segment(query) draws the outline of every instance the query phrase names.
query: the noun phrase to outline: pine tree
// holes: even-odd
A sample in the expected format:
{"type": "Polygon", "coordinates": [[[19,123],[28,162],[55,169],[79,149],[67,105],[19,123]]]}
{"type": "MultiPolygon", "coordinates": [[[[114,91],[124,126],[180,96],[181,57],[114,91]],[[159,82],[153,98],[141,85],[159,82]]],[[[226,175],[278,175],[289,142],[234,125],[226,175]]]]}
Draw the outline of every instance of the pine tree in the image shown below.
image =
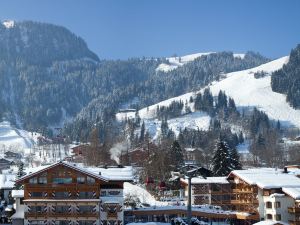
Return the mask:
{"type": "Polygon", "coordinates": [[[244,139],[242,131],[239,132],[238,140],[239,138],[239,142],[241,145],[244,141],[244,139]]]}
{"type": "MultiPolygon", "coordinates": [[[[19,162],[21,163],[18,163],[18,168],[17,177],[15,178],[19,179],[25,174],[24,171],[24,166],[23,162],[19,162]]],[[[14,189],[19,190],[23,189],[23,185],[15,183],[14,188],[14,189]]]]}
{"type": "Polygon", "coordinates": [[[170,157],[172,161],[173,166],[175,170],[180,168],[184,163],[184,159],[183,152],[178,141],[176,139],[172,144],[170,151],[170,157]]]}
{"type": "Polygon", "coordinates": [[[242,164],[241,166],[239,155],[236,148],[231,148],[229,152],[231,164],[231,170],[238,170],[242,169],[242,164]]]}
{"type": "Polygon", "coordinates": [[[227,176],[231,171],[231,164],[230,159],[229,148],[226,142],[219,139],[216,145],[215,153],[213,157],[213,161],[212,164],[213,168],[213,172],[215,176],[227,176]]]}
{"type": "Polygon", "coordinates": [[[143,142],[145,137],[145,125],[144,120],[141,127],[140,136],[140,140],[139,138],[140,142],[143,142]]]}

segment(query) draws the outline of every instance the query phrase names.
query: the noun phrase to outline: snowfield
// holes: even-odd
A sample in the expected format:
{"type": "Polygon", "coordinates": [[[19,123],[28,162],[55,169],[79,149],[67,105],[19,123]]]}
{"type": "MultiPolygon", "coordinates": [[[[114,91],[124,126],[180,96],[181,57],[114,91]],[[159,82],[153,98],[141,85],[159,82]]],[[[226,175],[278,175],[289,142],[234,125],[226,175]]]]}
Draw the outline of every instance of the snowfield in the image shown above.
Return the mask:
{"type": "Polygon", "coordinates": [[[30,149],[37,141],[37,137],[41,135],[39,134],[34,132],[32,133],[24,130],[20,130],[16,128],[13,127],[9,122],[5,121],[4,121],[0,123],[0,148],[3,149],[9,150],[10,149],[14,151],[22,151],[25,149],[30,149]]]}
{"type": "MultiPolygon", "coordinates": [[[[244,108],[251,108],[256,107],[260,110],[265,112],[269,117],[271,119],[280,121],[282,126],[289,127],[296,127],[300,128],[300,110],[293,109],[286,101],[286,96],[272,91],[271,86],[271,73],[279,69],[288,62],[289,57],[287,56],[272,61],[254,68],[225,74],[223,79],[219,81],[216,81],[197,92],[191,92],[175,97],[163,101],[139,110],[139,114],[141,118],[145,123],[146,129],[155,140],[159,135],[161,122],[156,117],[156,113],[157,107],[166,106],[170,105],[172,101],[178,101],[187,102],[193,113],[187,114],[183,111],[183,115],[179,117],[167,120],[169,126],[177,136],[180,130],[186,128],[207,130],[209,128],[210,116],[203,112],[195,112],[193,103],[189,103],[190,96],[195,97],[198,92],[203,92],[205,88],[209,87],[213,95],[217,96],[220,90],[225,91],[226,95],[232,97],[235,101],[237,107],[241,109],[244,108]],[[254,76],[254,72],[263,71],[267,73],[265,77],[257,79],[254,76]]],[[[132,112],[128,113],[119,113],[116,115],[118,120],[122,121],[126,118],[134,118],[136,112],[132,112]]],[[[245,143],[245,144],[238,146],[239,152],[248,152],[249,143],[245,143]]],[[[244,57],[244,54],[235,54],[235,57],[244,57]]]]}
{"type": "MultiPolygon", "coordinates": [[[[167,59],[169,63],[168,64],[164,63],[160,64],[156,69],[156,71],[168,72],[184,65],[189,62],[193,61],[198,58],[202,56],[211,54],[217,52],[208,52],[206,53],[197,53],[183,56],[179,57],[170,57],[165,59],[167,59]]],[[[244,59],[245,55],[246,54],[240,54],[236,53],[232,55],[236,58],[239,58],[244,59]]]]}
{"type": "Polygon", "coordinates": [[[293,109],[286,101],[286,96],[272,91],[271,86],[271,73],[279,69],[288,62],[289,57],[283,57],[278,59],[254,68],[242,71],[234,72],[226,74],[226,78],[218,82],[214,82],[210,87],[212,94],[216,96],[222,89],[226,94],[234,99],[237,106],[242,107],[256,107],[260,110],[265,112],[269,117],[270,119],[279,120],[283,126],[293,126],[300,127],[300,110],[293,109]],[[260,71],[266,71],[269,75],[259,79],[254,78],[254,73],[260,71]]]}
{"type": "Polygon", "coordinates": [[[163,63],[159,65],[156,69],[156,71],[168,72],[182,66],[187,63],[192,61],[202,56],[207,55],[214,53],[215,52],[208,52],[206,53],[199,53],[187,55],[179,57],[172,57],[166,58],[169,62],[169,64],[167,64],[163,63]]]}

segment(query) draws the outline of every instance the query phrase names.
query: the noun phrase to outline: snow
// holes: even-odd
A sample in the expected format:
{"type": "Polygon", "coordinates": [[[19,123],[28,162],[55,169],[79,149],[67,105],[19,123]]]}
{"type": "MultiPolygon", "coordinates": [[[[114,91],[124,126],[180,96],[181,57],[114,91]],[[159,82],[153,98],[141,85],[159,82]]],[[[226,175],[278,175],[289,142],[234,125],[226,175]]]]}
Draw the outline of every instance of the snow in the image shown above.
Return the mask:
{"type": "MultiPolygon", "coordinates": [[[[193,179],[192,177],[191,183],[194,184],[207,184],[212,183],[227,184],[229,183],[227,179],[227,177],[208,177],[205,179],[202,177],[194,177],[193,179]]],[[[188,180],[186,179],[181,179],[181,181],[187,184],[188,182],[188,180]]]]}
{"type": "Polygon", "coordinates": [[[283,188],[282,191],[290,196],[296,200],[300,200],[300,187],[296,187],[298,188],[283,188]]]}
{"type": "Polygon", "coordinates": [[[9,28],[13,28],[15,25],[15,21],[11,20],[6,20],[3,22],[2,23],[5,27],[9,29],[9,28]]]}
{"type": "Polygon", "coordinates": [[[20,198],[24,197],[24,190],[12,190],[12,197],[15,198],[20,198]]]}
{"type": "MultiPolygon", "coordinates": [[[[175,118],[169,119],[168,122],[168,127],[174,132],[177,137],[180,131],[180,130],[184,130],[185,128],[194,129],[204,130],[208,130],[210,122],[210,116],[203,112],[195,112],[188,114],[175,118]]],[[[142,120],[144,120],[145,126],[146,129],[153,138],[153,139],[157,139],[161,133],[161,123],[162,122],[157,119],[145,119],[141,117],[142,120]]]]}
{"type": "Polygon", "coordinates": [[[15,213],[15,215],[14,213],[11,217],[12,221],[14,219],[24,219],[25,205],[19,205],[15,213]]]}
{"type": "Polygon", "coordinates": [[[289,187],[300,187],[300,179],[294,175],[293,174],[283,173],[283,170],[280,170],[272,168],[254,168],[256,169],[239,170],[235,170],[231,172],[229,176],[234,175],[235,175],[244,181],[251,185],[256,185],[261,188],[268,189],[276,188],[289,187]]]}
{"type": "Polygon", "coordinates": [[[0,147],[3,149],[9,150],[10,148],[16,151],[22,152],[22,150],[27,149],[27,150],[31,148],[36,142],[37,144],[37,139],[40,135],[40,134],[33,132],[33,133],[23,130],[18,129],[14,127],[7,121],[4,121],[0,123],[0,147]]]}
{"type": "Polygon", "coordinates": [[[138,197],[140,199],[141,203],[146,203],[152,206],[165,206],[169,204],[166,202],[162,202],[158,201],[146,190],[140,186],[125,182],[124,185],[124,196],[129,195],[138,197]]]}
{"type": "MultiPolygon", "coordinates": [[[[286,96],[272,91],[271,86],[271,73],[279,69],[288,62],[289,57],[285,56],[254,68],[230,73],[224,75],[224,79],[217,82],[217,81],[198,91],[203,92],[205,88],[209,87],[213,95],[217,96],[220,90],[225,91],[226,94],[234,99],[236,104],[239,109],[256,107],[260,110],[265,112],[269,117],[271,119],[280,121],[282,126],[292,127],[295,126],[300,128],[300,110],[293,109],[286,101],[286,96]],[[259,79],[254,78],[254,73],[259,71],[265,71],[268,75],[259,79]]],[[[190,92],[185,94],[165,100],[156,104],[147,107],[140,110],[139,114],[142,120],[145,120],[145,123],[149,125],[149,130],[154,136],[158,134],[160,124],[158,120],[155,120],[157,106],[166,106],[170,105],[172,101],[176,101],[189,102],[190,96],[194,97],[198,92],[190,92]]],[[[202,122],[197,122],[198,116],[204,116],[203,112],[195,115],[196,111],[191,114],[174,119],[168,124],[176,133],[180,128],[184,129],[185,126],[189,126],[192,128],[198,127],[204,130],[209,126],[209,116],[202,120],[202,122]]],[[[244,145],[239,146],[239,152],[248,152],[248,143],[244,145]]],[[[188,103],[192,110],[193,112],[193,103],[188,103]]],[[[235,54],[236,57],[242,57],[242,54],[235,54]]],[[[132,115],[127,115],[127,117],[135,117],[132,115]]]]}
{"type": "Polygon", "coordinates": [[[85,167],[83,164],[79,163],[70,163],[62,161],[49,165],[30,168],[26,168],[25,171],[27,175],[24,176],[20,179],[25,179],[40,171],[45,170],[49,168],[51,168],[61,164],[65,166],[76,170],[81,172],[90,174],[94,177],[96,177],[105,181],[132,181],[133,179],[133,170],[131,166],[121,167],[123,168],[115,167],[85,167]]]}
{"type": "Polygon", "coordinates": [[[14,187],[14,183],[16,176],[15,174],[0,174],[0,189],[10,189],[14,187]]]}
{"type": "Polygon", "coordinates": [[[244,59],[245,55],[246,54],[235,53],[232,55],[236,58],[244,59]]]}
{"type": "Polygon", "coordinates": [[[281,124],[287,126],[295,126],[300,127],[300,110],[293,109],[286,101],[286,96],[272,91],[271,86],[271,76],[267,76],[259,79],[255,79],[253,74],[258,71],[264,71],[269,74],[281,68],[284,64],[288,62],[289,57],[283,57],[278,59],[254,68],[242,71],[235,72],[225,75],[226,78],[218,82],[214,82],[210,87],[212,94],[216,96],[219,92],[221,90],[225,91],[226,94],[234,99],[237,106],[242,107],[256,107],[260,110],[264,111],[268,115],[270,119],[280,120],[281,124]]]}
{"type": "Polygon", "coordinates": [[[125,225],[172,225],[169,223],[155,222],[135,222],[137,223],[133,222],[135,223],[129,223],[125,225]]]}
{"type": "Polygon", "coordinates": [[[283,225],[287,225],[289,224],[284,222],[278,221],[273,221],[267,220],[265,221],[261,221],[257,223],[252,224],[255,225],[274,225],[279,224],[283,225]]]}
{"type": "Polygon", "coordinates": [[[208,52],[206,53],[197,53],[183,56],[179,57],[172,57],[166,58],[169,62],[169,64],[167,64],[163,63],[159,65],[156,69],[156,71],[168,72],[184,65],[187,63],[192,61],[202,56],[207,55],[214,53],[215,52],[208,52]]]}

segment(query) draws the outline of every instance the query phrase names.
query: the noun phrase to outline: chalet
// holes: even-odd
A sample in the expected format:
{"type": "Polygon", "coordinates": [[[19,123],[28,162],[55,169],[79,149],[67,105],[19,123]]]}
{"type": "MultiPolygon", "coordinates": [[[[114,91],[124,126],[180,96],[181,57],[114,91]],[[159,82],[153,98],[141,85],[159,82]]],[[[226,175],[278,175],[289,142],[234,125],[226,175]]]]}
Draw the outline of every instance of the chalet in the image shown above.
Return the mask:
{"type": "Polygon", "coordinates": [[[110,224],[119,225],[123,224],[123,183],[127,181],[132,181],[132,167],[108,167],[104,168],[92,167],[85,167],[81,164],[77,164],[64,162],[59,162],[51,165],[42,167],[33,172],[26,175],[16,181],[16,182],[24,185],[24,224],[58,224],[101,225],[108,225],[110,224]]]}
{"type": "Polygon", "coordinates": [[[251,214],[256,214],[259,220],[264,220],[276,222],[288,222],[292,225],[300,224],[300,214],[296,212],[300,212],[300,208],[298,204],[297,196],[297,189],[300,195],[300,179],[295,174],[291,174],[286,170],[279,170],[271,168],[260,168],[258,169],[238,170],[232,171],[228,177],[228,181],[230,182],[232,191],[231,200],[234,210],[253,213],[251,214]]]}
{"type": "MultiPolygon", "coordinates": [[[[195,205],[205,205],[205,204],[221,206],[224,209],[231,209],[230,204],[231,190],[230,185],[226,177],[208,177],[205,179],[201,177],[195,177],[191,179],[192,191],[192,204],[195,205]]],[[[189,195],[188,194],[188,183],[187,179],[181,179],[181,182],[185,188],[185,196],[189,195]]]]}

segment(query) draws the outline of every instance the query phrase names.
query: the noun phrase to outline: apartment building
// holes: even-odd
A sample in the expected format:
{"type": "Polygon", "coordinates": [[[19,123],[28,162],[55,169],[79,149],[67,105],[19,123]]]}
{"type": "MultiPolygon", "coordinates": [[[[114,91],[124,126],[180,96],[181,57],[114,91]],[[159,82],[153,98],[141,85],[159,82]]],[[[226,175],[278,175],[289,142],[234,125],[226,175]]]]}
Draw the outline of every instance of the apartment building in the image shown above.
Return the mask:
{"type": "Polygon", "coordinates": [[[279,170],[271,168],[258,168],[260,169],[237,170],[230,173],[227,180],[230,181],[232,193],[231,202],[235,210],[247,212],[257,215],[259,220],[264,220],[278,222],[285,222],[293,225],[300,224],[300,218],[297,213],[298,209],[297,198],[300,197],[300,192],[298,197],[297,192],[300,188],[300,179],[295,174],[291,174],[286,170],[279,170]]]}
{"type": "MultiPolygon", "coordinates": [[[[205,205],[203,204],[216,205],[220,206],[224,209],[229,209],[232,207],[230,206],[231,190],[230,184],[228,181],[226,177],[208,177],[205,179],[201,177],[194,177],[196,178],[192,178],[191,182],[192,188],[192,204],[195,205],[205,205]]],[[[181,183],[184,185],[185,189],[185,196],[189,195],[188,194],[188,180],[186,179],[181,179],[181,183]]]]}
{"type": "Polygon", "coordinates": [[[16,182],[24,185],[24,225],[46,224],[57,225],[111,225],[123,225],[123,183],[132,181],[132,167],[117,167],[111,168],[107,167],[103,168],[85,167],[83,165],[63,162],[59,162],[48,166],[41,167],[17,180],[16,182]]]}

